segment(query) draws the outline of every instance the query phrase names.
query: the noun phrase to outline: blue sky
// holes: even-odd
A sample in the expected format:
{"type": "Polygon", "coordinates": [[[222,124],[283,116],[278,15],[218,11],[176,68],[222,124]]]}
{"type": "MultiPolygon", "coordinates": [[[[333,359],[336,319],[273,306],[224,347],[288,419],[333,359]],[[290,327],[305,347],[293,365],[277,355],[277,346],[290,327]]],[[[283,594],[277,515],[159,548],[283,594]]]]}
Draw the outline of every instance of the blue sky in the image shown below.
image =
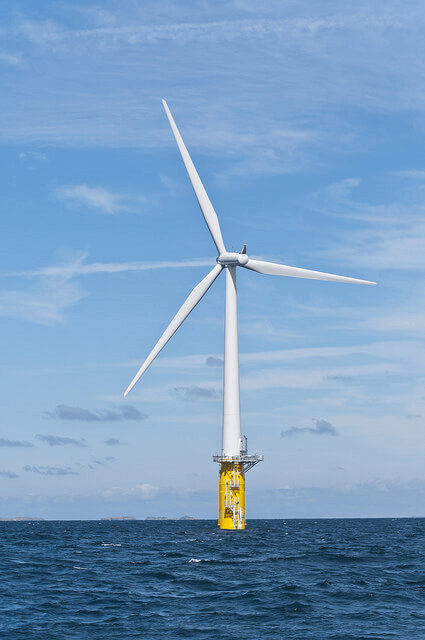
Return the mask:
{"type": "Polygon", "coordinates": [[[57,518],[94,518],[111,515],[216,517],[217,468],[211,457],[220,450],[224,278],[219,279],[126,400],[121,394],[189,292],[215,264],[215,248],[203,220],[161,104],[166,99],[218,215],[227,249],[239,251],[245,242],[250,256],[379,282],[377,288],[265,276],[239,269],[238,274],[243,429],[251,452],[263,453],[266,461],[248,473],[248,517],[425,516],[424,273],[425,16],[422,2],[337,2],[243,1],[156,3],[127,1],[99,3],[3,2],[0,31],[0,136],[2,239],[0,282],[2,421],[0,479],[0,515],[57,518]]]}

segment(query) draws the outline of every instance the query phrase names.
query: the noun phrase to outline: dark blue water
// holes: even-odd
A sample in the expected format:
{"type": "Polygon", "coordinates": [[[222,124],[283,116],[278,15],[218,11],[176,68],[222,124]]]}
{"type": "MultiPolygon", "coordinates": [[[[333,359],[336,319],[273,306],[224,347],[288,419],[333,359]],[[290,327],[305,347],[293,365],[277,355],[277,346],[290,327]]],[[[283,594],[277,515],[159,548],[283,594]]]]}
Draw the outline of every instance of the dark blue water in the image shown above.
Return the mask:
{"type": "Polygon", "coordinates": [[[252,521],[244,532],[221,532],[214,521],[166,522],[133,521],[53,522],[0,522],[0,637],[9,640],[59,640],[72,638],[114,640],[171,638],[277,640],[425,639],[425,519],[365,520],[282,520],[252,521]]]}

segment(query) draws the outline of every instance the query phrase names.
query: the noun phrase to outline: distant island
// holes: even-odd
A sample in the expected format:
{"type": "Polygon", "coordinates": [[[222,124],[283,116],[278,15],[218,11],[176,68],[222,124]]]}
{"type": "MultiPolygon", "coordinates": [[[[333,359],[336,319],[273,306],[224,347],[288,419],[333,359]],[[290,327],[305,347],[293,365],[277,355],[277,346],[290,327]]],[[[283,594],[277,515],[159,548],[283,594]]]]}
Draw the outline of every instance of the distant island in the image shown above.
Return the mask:
{"type": "MultiPolygon", "coordinates": [[[[147,521],[166,521],[189,520],[196,520],[198,519],[190,516],[183,516],[179,518],[175,517],[157,516],[149,516],[144,519],[147,521]]],[[[103,521],[109,521],[113,520],[126,521],[134,521],[138,519],[131,516],[115,516],[113,517],[104,517],[100,519],[103,521]]]]}
{"type": "Polygon", "coordinates": [[[8,518],[0,517],[0,521],[44,521],[44,518],[34,517],[18,517],[8,518]]]}
{"type": "MultiPolygon", "coordinates": [[[[190,521],[197,520],[197,518],[189,516],[176,517],[156,516],[148,516],[143,520],[150,521],[190,521]]],[[[45,521],[45,519],[40,517],[0,517],[0,522],[10,522],[41,521],[45,521]]],[[[137,521],[138,519],[133,516],[112,516],[110,517],[103,517],[99,519],[102,521],[137,521]]]]}
{"type": "Polygon", "coordinates": [[[170,518],[165,516],[149,516],[145,518],[145,520],[154,521],[163,521],[190,520],[197,520],[197,518],[189,516],[183,516],[179,518],[175,517],[174,518],[170,518]]]}
{"type": "Polygon", "coordinates": [[[119,520],[121,521],[126,520],[135,521],[136,519],[135,517],[131,516],[115,516],[113,517],[105,517],[101,518],[102,521],[119,520]]]}

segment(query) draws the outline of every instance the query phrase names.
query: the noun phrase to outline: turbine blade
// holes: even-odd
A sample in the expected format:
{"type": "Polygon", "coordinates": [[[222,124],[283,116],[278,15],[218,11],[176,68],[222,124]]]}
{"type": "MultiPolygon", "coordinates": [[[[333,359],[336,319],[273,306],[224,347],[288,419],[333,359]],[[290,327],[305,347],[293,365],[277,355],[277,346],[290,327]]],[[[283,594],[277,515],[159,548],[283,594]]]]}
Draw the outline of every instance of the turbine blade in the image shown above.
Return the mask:
{"type": "Polygon", "coordinates": [[[191,182],[206,223],[210,232],[219,254],[226,252],[217,216],[195,168],[185,145],[165,100],[162,100],[164,108],[188,173],[191,182]]]}
{"type": "Polygon", "coordinates": [[[223,268],[221,265],[217,264],[209,274],[195,287],[169,325],[162,335],[125,392],[124,397],[128,394],[143,374],[160,352],[205,294],[221,272],[223,268]]]}
{"type": "Polygon", "coordinates": [[[350,283],[354,283],[370,285],[375,285],[375,282],[367,281],[344,276],[336,275],[315,271],[299,268],[263,261],[249,259],[248,261],[243,267],[263,274],[284,276],[308,279],[331,281],[350,283]]]}

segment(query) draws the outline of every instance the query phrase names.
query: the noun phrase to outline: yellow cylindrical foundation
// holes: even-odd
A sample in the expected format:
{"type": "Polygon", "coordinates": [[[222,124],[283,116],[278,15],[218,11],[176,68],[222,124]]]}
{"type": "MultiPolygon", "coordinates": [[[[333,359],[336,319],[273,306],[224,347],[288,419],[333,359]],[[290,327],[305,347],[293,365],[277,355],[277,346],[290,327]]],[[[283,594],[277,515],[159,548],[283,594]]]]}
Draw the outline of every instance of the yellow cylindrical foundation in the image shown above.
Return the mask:
{"type": "Polygon", "coordinates": [[[228,529],[232,530],[245,528],[246,518],[245,483],[245,475],[243,471],[243,464],[239,462],[228,461],[220,463],[219,474],[219,513],[218,526],[222,529],[228,529]]]}

